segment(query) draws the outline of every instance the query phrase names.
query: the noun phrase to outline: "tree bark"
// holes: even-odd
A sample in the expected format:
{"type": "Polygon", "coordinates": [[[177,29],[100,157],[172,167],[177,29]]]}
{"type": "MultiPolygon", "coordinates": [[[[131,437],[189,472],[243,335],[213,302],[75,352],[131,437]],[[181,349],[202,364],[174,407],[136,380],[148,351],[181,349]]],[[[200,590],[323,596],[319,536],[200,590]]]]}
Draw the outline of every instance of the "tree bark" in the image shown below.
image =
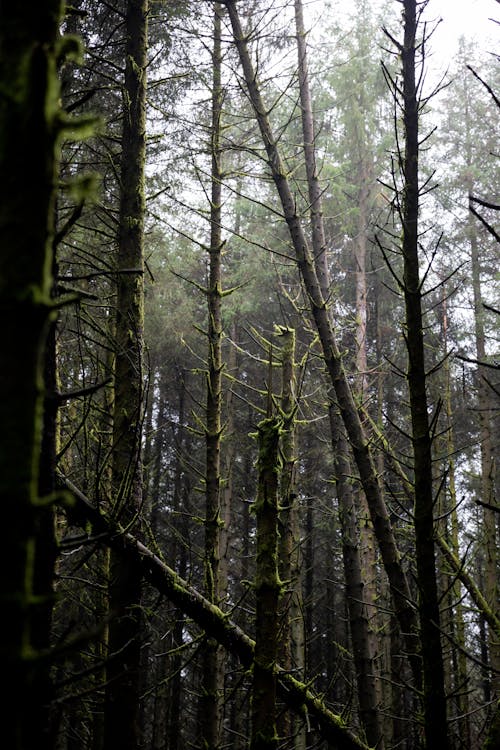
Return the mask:
{"type": "MultiPolygon", "coordinates": [[[[453,680],[446,692],[454,695],[454,704],[459,718],[454,729],[455,735],[466,748],[471,746],[471,736],[469,694],[469,679],[467,667],[466,636],[462,588],[453,568],[448,563],[442,566],[445,577],[442,591],[448,591],[446,613],[448,620],[446,632],[451,632],[458,649],[454,643],[450,668],[453,680]],[[451,576],[453,581],[451,585],[448,580],[451,576]]],[[[441,305],[441,326],[444,348],[444,357],[443,370],[445,395],[444,400],[444,409],[447,419],[446,454],[448,480],[447,485],[447,492],[443,493],[445,499],[440,508],[439,515],[443,519],[441,523],[443,535],[448,540],[454,556],[459,556],[459,526],[455,463],[456,450],[453,419],[452,388],[448,341],[448,293],[445,285],[443,289],[443,299],[441,305]]]]}
{"type": "Polygon", "coordinates": [[[418,248],[419,244],[419,100],[416,80],[417,16],[417,0],[404,0],[404,40],[401,49],[403,72],[403,105],[404,137],[402,205],[401,217],[403,225],[402,251],[403,255],[403,286],[406,316],[406,340],[408,359],[407,379],[410,401],[411,431],[414,465],[414,514],[415,538],[423,678],[424,728],[426,747],[444,749],[448,747],[444,670],[440,631],[440,616],[434,543],[434,503],[432,466],[432,439],[429,425],[422,308],[422,289],[420,281],[418,248]]]}
{"type": "MultiPolygon", "coordinates": [[[[342,550],[346,584],[346,593],[353,655],[357,681],[357,690],[360,720],[365,731],[368,743],[379,748],[384,748],[384,740],[379,709],[371,639],[367,637],[369,614],[365,600],[360,553],[360,537],[354,493],[351,484],[351,475],[347,442],[341,431],[338,414],[330,413],[330,425],[335,461],[336,482],[342,534],[342,550]]],[[[329,412],[334,410],[333,404],[329,412]]]]}
{"type": "MultiPolygon", "coordinates": [[[[146,134],[145,130],[147,30],[148,0],[127,0],[125,20],[126,45],[125,50],[125,77],[123,91],[123,119],[121,165],[121,185],[118,244],[118,269],[134,269],[134,273],[119,273],[116,309],[115,397],[113,419],[112,484],[115,499],[113,513],[124,525],[131,526],[139,523],[143,503],[142,480],[142,451],[141,446],[143,399],[144,261],[144,173],[146,134]]],[[[104,741],[105,747],[118,746],[124,750],[135,750],[140,744],[139,708],[140,700],[140,627],[141,579],[135,566],[130,566],[115,549],[110,556],[109,604],[111,617],[109,629],[104,741]]]]}
{"type": "Polygon", "coordinates": [[[279,446],[282,421],[281,417],[269,417],[258,424],[258,443],[259,447],[258,468],[258,491],[255,507],[257,524],[255,589],[256,599],[255,640],[252,691],[252,726],[250,746],[251,750],[277,750],[278,740],[276,721],[277,715],[276,707],[277,687],[276,667],[278,652],[279,616],[278,608],[281,586],[278,571],[278,490],[280,469],[279,446]]]}
{"type": "Polygon", "coordinates": [[[4,726],[3,742],[15,750],[52,747],[47,732],[48,705],[51,698],[51,682],[48,666],[40,661],[40,652],[47,648],[53,595],[52,586],[53,562],[52,497],[39,497],[48,488],[44,481],[39,488],[43,398],[43,360],[53,308],[51,299],[55,203],[55,189],[58,181],[59,143],[66,123],[60,108],[56,61],[67,51],[59,38],[62,6],[60,0],[49,0],[44,3],[29,0],[24,4],[4,3],[0,4],[0,77],[2,84],[0,103],[0,177],[2,189],[0,204],[0,313],[4,324],[0,360],[0,386],[2,395],[0,406],[0,495],[7,534],[1,552],[1,595],[4,630],[0,652],[6,689],[3,695],[4,726]],[[35,560],[44,560],[43,569],[35,570],[35,560]]]}
{"type": "MultiPolygon", "coordinates": [[[[479,365],[476,373],[478,394],[478,410],[481,465],[481,500],[484,504],[482,512],[482,542],[481,546],[484,551],[484,564],[485,598],[493,609],[497,606],[500,594],[497,567],[498,562],[497,523],[498,510],[495,512],[495,465],[492,435],[491,415],[493,414],[491,399],[492,392],[485,378],[484,368],[479,365]]],[[[479,362],[486,362],[486,340],[484,326],[485,311],[483,305],[480,262],[477,232],[473,217],[469,210],[468,225],[468,234],[470,243],[476,353],[476,357],[479,362]]],[[[491,683],[492,691],[498,700],[500,696],[500,643],[489,628],[488,646],[492,671],[491,683]]],[[[469,194],[473,193],[473,186],[469,184],[469,194]]],[[[470,135],[468,134],[468,145],[470,149],[470,135]]],[[[468,153],[469,166],[472,159],[468,153]]]]}
{"type": "MultiPolygon", "coordinates": [[[[284,669],[291,670],[300,679],[304,679],[305,655],[302,586],[299,509],[296,482],[297,442],[296,409],[297,411],[295,364],[295,329],[279,327],[278,332],[281,342],[282,387],[280,408],[282,413],[283,421],[281,444],[282,466],[280,486],[280,494],[279,573],[284,589],[281,608],[280,639],[281,645],[279,660],[284,669]]],[[[289,737],[292,733],[292,718],[287,712],[283,712],[278,723],[279,737],[289,737]]],[[[294,750],[305,747],[305,729],[302,723],[293,728],[294,750]]]]}
{"type": "MultiPolygon", "coordinates": [[[[205,596],[213,603],[219,604],[219,566],[221,469],[222,355],[222,254],[221,215],[222,189],[222,151],[220,142],[221,132],[222,98],[221,67],[222,63],[221,42],[221,22],[222,6],[215,2],[214,13],[212,67],[211,185],[210,218],[209,276],[207,293],[208,305],[208,363],[205,436],[206,444],[206,460],[205,558],[204,562],[205,596]]],[[[222,667],[217,641],[208,640],[203,649],[203,686],[201,698],[202,736],[203,743],[207,750],[214,750],[219,746],[221,725],[221,690],[223,682],[222,667]]]]}

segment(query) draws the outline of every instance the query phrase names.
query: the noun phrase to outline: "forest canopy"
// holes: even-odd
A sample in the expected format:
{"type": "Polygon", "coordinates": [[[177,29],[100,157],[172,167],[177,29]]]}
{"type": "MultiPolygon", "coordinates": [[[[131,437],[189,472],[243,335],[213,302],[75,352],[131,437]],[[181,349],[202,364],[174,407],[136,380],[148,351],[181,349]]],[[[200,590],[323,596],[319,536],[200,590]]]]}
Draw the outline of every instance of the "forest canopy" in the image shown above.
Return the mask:
{"type": "Polygon", "coordinates": [[[6,511],[1,580],[6,746],[15,750],[224,750],[370,750],[493,750],[500,747],[499,481],[500,473],[499,227],[500,203],[498,1],[492,0],[481,45],[465,27],[452,52],[445,48],[436,0],[355,0],[351,3],[295,0],[237,0],[190,2],[156,0],[30,0],[0,4],[0,304],[7,331],[0,352],[0,494],[6,511]]]}

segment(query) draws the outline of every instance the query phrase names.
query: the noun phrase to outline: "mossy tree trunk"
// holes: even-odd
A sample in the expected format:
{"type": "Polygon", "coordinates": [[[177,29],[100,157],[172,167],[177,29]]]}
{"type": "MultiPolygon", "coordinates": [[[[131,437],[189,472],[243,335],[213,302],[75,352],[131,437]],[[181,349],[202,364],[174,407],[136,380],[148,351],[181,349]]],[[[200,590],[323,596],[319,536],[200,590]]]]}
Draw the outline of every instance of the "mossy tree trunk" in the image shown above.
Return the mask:
{"type": "MultiPolygon", "coordinates": [[[[131,566],[135,566],[143,577],[161,593],[168,597],[186,616],[193,619],[209,636],[214,638],[230,653],[234,654],[246,669],[251,668],[254,657],[255,642],[217,606],[211,603],[177,574],[129,532],[123,530],[106,514],[95,508],[85,495],[67,479],[61,476],[61,485],[72,494],[79,517],[88,520],[95,533],[101,533],[110,547],[121,552],[131,566]]],[[[313,694],[309,688],[277,665],[275,673],[278,692],[290,708],[303,716],[307,714],[321,736],[339,750],[369,750],[368,746],[349,731],[342,718],[326,707],[322,700],[313,694]]]]}
{"type": "MultiPolygon", "coordinates": [[[[123,87],[123,110],[118,251],[118,272],[116,313],[115,394],[113,420],[112,483],[114,495],[113,514],[123,526],[138,526],[143,504],[141,435],[143,403],[144,260],[143,256],[145,199],[144,192],[146,81],[147,28],[148,0],[127,0],[125,16],[125,77],[123,87]]],[[[140,683],[140,627],[141,577],[138,571],[113,550],[110,557],[109,603],[111,618],[109,632],[104,737],[104,746],[135,750],[140,744],[139,711],[140,683]]]]}
{"type": "Polygon", "coordinates": [[[51,503],[39,496],[51,488],[40,469],[43,421],[43,363],[53,305],[51,301],[55,200],[59,159],[59,140],[64,123],[59,103],[57,60],[63,52],[59,37],[62,8],[61,0],[48,0],[44,3],[29,0],[25,3],[1,3],[0,8],[0,79],[2,83],[0,102],[0,177],[2,188],[0,207],[0,311],[3,323],[3,334],[0,358],[0,424],[0,493],[6,534],[2,545],[1,582],[3,625],[1,652],[5,690],[2,698],[4,715],[3,742],[12,750],[51,747],[47,732],[47,718],[51,692],[48,662],[40,655],[48,649],[52,594],[52,576],[55,551],[51,503]],[[44,561],[35,571],[35,561],[44,561]]]}
{"type": "Polygon", "coordinates": [[[258,491],[255,507],[257,523],[255,588],[256,599],[255,650],[253,666],[251,750],[276,750],[278,746],[276,715],[277,682],[276,669],[278,652],[280,580],[278,570],[278,497],[280,469],[279,443],[283,423],[281,417],[268,417],[259,424],[258,429],[258,491]]]}
{"type": "MultiPolygon", "coordinates": [[[[212,79],[211,176],[209,269],[207,294],[208,306],[208,371],[207,375],[205,439],[206,443],[205,494],[206,501],[205,518],[205,557],[204,561],[205,593],[207,600],[219,604],[219,553],[221,516],[220,512],[221,494],[222,380],[222,249],[223,245],[221,228],[222,200],[222,151],[220,143],[223,92],[222,87],[221,17],[222,9],[220,3],[215,3],[213,27],[212,79]]],[[[219,646],[215,640],[207,640],[203,652],[203,683],[201,701],[201,728],[204,747],[213,750],[219,746],[221,725],[222,665],[219,646]]]]}
{"type": "MultiPolygon", "coordinates": [[[[281,364],[282,374],[281,409],[283,420],[281,444],[282,465],[280,485],[279,540],[279,575],[282,581],[285,593],[281,603],[279,660],[282,667],[287,670],[292,670],[299,680],[304,678],[305,650],[301,568],[300,525],[297,489],[296,484],[297,436],[296,413],[297,407],[295,365],[295,329],[279,327],[278,332],[281,343],[281,364]]],[[[294,728],[290,712],[282,712],[278,726],[280,737],[287,738],[291,736],[293,727],[294,746],[296,750],[305,743],[305,729],[303,721],[294,728]]]]}

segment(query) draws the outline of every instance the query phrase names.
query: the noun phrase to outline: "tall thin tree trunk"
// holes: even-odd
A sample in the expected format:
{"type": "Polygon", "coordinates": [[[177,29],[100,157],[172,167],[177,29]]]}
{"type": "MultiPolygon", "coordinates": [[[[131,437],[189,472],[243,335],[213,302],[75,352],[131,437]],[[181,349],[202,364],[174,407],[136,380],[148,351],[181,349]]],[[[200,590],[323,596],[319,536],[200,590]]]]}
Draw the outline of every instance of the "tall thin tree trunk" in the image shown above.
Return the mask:
{"type": "MultiPolygon", "coordinates": [[[[449,622],[454,640],[452,659],[453,669],[453,683],[450,687],[449,693],[453,691],[456,710],[459,717],[455,731],[461,748],[471,747],[471,734],[469,704],[469,681],[467,669],[467,662],[463,600],[462,588],[459,579],[455,579],[451,588],[445,580],[443,590],[450,589],[449,604],[449,622]]],[[[448,425],[446,436],[446,448],[448,480],[448,491],[445,504],[440,513],[445,523],[449,518],[449,530],[446,534],[455,557],[460,558],[458,508],[456,485],[455,456],[456,450],[453,425],[452,387],[448,343],[448,323],[447,294],[446,286],[443,290],[443,300],[441,305],[442,317],[442,331],[444,346],[444,361],[443,365],[444,383],[444,408],[448,425]]],[[[455,572],[448,564],[446,571],[448,575],[455,577],[455,572]]]]}
{"type": "MultiPolygon", "coordinates": [[[[215,2],[213,35],[212,86],[211,173],[210,229],[208,297],[208,367],[206,413],[206,477],[205,558],[204,564],[205,594],[209,601],[219,604],[219,529],[221,521],[220,506],[221,479],[220,474],[221,461],[222,409],[222,247],[221,224],[222,178],[222,152],[220,142],[221,133],[222,97],[221,68],[222,64],[221,41],[221,22],[222,6],[215,2]]],[[[203,654],[203,684],[201,706],[203,744],[209,750],[214,750],[219,746],[221,726],[221,709],[222,665],[219,646],[214,640],[207,640],[203,654]]]]}
{"type": "Polygon", "coordinates": [[[279,600],[281,585],[278,572],[278,505],[279,467],[279,443],[283,420],[279,417],[268,417],[258,425],[259,467],[258,492],[255,507],[257,522],[255,589],[256,597],[256,632],[254,661],[253,665],[251,750],[277,750],[278,740],[276,722],[276,699],[277,695],[276,668],[278,649],[279,623],[279,600]]]}
{"type": "MultiPolygon", "coordinates": [[[[300,546],[298,528],[298,501],[296,485],[297,437],[296,419],[295,344],[295,329],[279,327],[278,331],[281,344],[281,366],[282,372],[281,405],[283,424],[281,443],[282,466],[280,488],[279,575],[284,587],[284,594],[281,604],[280,639],[281,647],[279,657],[280,665],[287,670],[292,670],[299,680],[303,677],[304,658],[300,651],[300,633],[303,629],[301,605],[300,546]]],[[[278,723],[279,737],[287,739],[291,736],[292,726],[290,713],[284,710],[278,723]]],[[[303,730],[299,726],[297,734],[303,734],[303,730]]]]}
{"type": "MultiPolygon", "coordinates": [[[[479,365],[476,375],[478,394],[478,411],[480,442],[481,474],[481,500],[484,504],[482,511],[482,548],[484,552],[484,571],[485,597],[491,607],[495,608],[498,604],[499,598],[497,529],[496,525],[498,513],[495,509],[495,470],[493,454],[491,417],[492,413],[491,395],[492,391],[485,378],[484,368],[479,365]]],[[[486,340],[484,326],[485,309],[484,311],[481,283],[481,269],[476,224],[470,211],[467,224],[470,244],[476,352],[478,362],[486,361],[486,340]]],[[[488,646],[492,672],[491,682],[493,695],[500,699],[500,644],[494,633],[488,627],[488,646]]],[[[469,192],[472,193],[472,185],[469,185],[469,192]]]]}
{"type": "Polygon", "coordinates": [[[423,675],[424,733],[427,748],[448,748],[448,740],[443,660],[440,630],[440,616],[434,543],[434,509],[432,447],[428,410],[427,381],[424,351],[424,329],[422,309],[422,291],[419,269],[419,114],[420,106],[416,76],[417,22],[417,0],[404,0],[404,41],[400,49],[403,69],[403,105],[404,137],[402,206],[401,217],[403,225],[402,251],[403,255],[403,287],[406,315],[406,339],[408,359],[407,381],[409,390],[414,471],[414,515],[416,558],[423,675]]]}
{"type": "Polygon", "coordinates": [[[336,482],[342,534],[342,548],[346,585],[346,594],[349,616],[351,638],[355,669],[357,677],[357,692],[361,722],[366,734],[367,742],[371,745],[384,748],[384,741],[379,709],[371,639],[367,637],[369,630],[369,614],[365,599],[360,554],[360,537],[357,511],[355,505],[355,496],[351,483],[350,461],[347,454],[348,448],[338,417],[331,406],[330,425],[335,461],[336,482]]]}
{"type": "MultiPolygon", "coordinates": [[[[178,371],[177,388],[179,396],[178,421],[175,431],[175,439],[176,457],[174,471],[172,512],[173,519],[174,535],[171,552],[181,576],[186,576],[188,559],[187,542],[187,498],[190,486],[186,486],[186,474],[184,467],[186,448],[186,397],[188,389],[188,372],[178,371]]],[[[165,708],[168,718],[168,723],[166,729],[165,746],[167,750],[177,750],[182,747],[183,741],[181,729],[184,715],[183,702],[185,688],[182,676],[182,654],[178,651],[182,646],[184,637],[185,615],[179,608],[175,615],[175,622],[172,632],[171,644],[174,651],[173,656],[167,658],[165,672],[170,671],[168,691],[168,704],[165,708]]]]}
{"type": "MultiPolygon", "coordinates": [[[[141,438],[143,402],[144,254],[144,173],[146,134],[145,130],[147,30],[148,0],[128,0],[125,18],[126,43],[121,166],[121,186],[118,245],[118,281],[116,315],[115,395],[113,428],[112,483],[115,504],[113,510],[115,516],[124,527],[138,526],[143,503],[141,438]]],[[[106,747],[118,746],[123,750],[136,750],[140,745],[139,710],[140,694],[140,628],[141,576],[118,554],[112,551],[110,562],[109,604],[112,618],[109,628],[109,649],[105,714],[104,743],[106,747]]]]}
{"type": "MultiPolygon", "coordinates": [[[[367,409],[368,386],[367,330],[368,312],[366,262],[367,252],[369,209],[369,200],[372,166],[368,161],[367,149],[360,144],[359,148],[361,160],[358,171],[358,219],[356,236],[354,246],[355,271],[356,323],[355,335],[356,341],[356,366],[357,396],[363,406],[363,410],[367,409]]],[[[354,489],[358,496],[356,502],[358,508],[361,570],[363,585],[363,598],[365,602],[367,618],[366,629],[366,637],[369,642],[368,649],[371,661],[366,664],[368,684],[363,673],[360,681],[373,688],[373,696],[371,697],[372,711],[380,706],[382,695],[382,688],[379,677],[379,668],[376,657],[380,649],[378,634],[377,585],[378,572],[376,542],[367,501],[363,488],[358,486],[354,489]]],[[[377,469],[381,472],[378,466],[379,453],[375,457],[377,469]]],[[[377,745],[382,750],[384,745],[377,745]]]]}

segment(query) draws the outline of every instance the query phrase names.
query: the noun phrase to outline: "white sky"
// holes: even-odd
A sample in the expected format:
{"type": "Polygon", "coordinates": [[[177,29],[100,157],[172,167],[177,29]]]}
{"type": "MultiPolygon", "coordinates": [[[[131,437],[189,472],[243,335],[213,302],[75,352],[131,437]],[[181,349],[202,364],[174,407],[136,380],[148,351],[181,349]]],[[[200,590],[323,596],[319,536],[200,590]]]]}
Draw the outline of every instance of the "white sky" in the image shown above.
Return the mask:
{"type": "MultiPolygon", "coordinates": [[[[458,43],[461,36],[476,39],[478,48],[483,52],[493,52],[500,53],[500,26],[489,19],[500,20],[500,3],[495,0],[429,0],[425,15],[428,20],[442,19],[427,48],[428,53],[433,52],[433,67],[447,67],[458,50],[458,43]]],[[[321,28],[321,18],[326,6],[333,15],[349,8],[350,4],[349,0],[302,0],[307,13],[313,20],[312,27],[319,23],[321,28]]],[[[401,17],[401,5],[394,0],[388,3],[388,11],[393,13],[395,19],[401,17]]]]}
{"type": "Polygon", "coordinates": [[[440,57],[446,48],[447,52],[442,57],[452,57],[457,50],[458,40],[462,35],[476,39],[479,47],[484,51],[499,51],[500,26],[488,19],[493,18],[500,20],[500,4],[494,0],[430,0],[427,9],[426,17],[443,19],[431,43],[432,48],[440,57]]]}

